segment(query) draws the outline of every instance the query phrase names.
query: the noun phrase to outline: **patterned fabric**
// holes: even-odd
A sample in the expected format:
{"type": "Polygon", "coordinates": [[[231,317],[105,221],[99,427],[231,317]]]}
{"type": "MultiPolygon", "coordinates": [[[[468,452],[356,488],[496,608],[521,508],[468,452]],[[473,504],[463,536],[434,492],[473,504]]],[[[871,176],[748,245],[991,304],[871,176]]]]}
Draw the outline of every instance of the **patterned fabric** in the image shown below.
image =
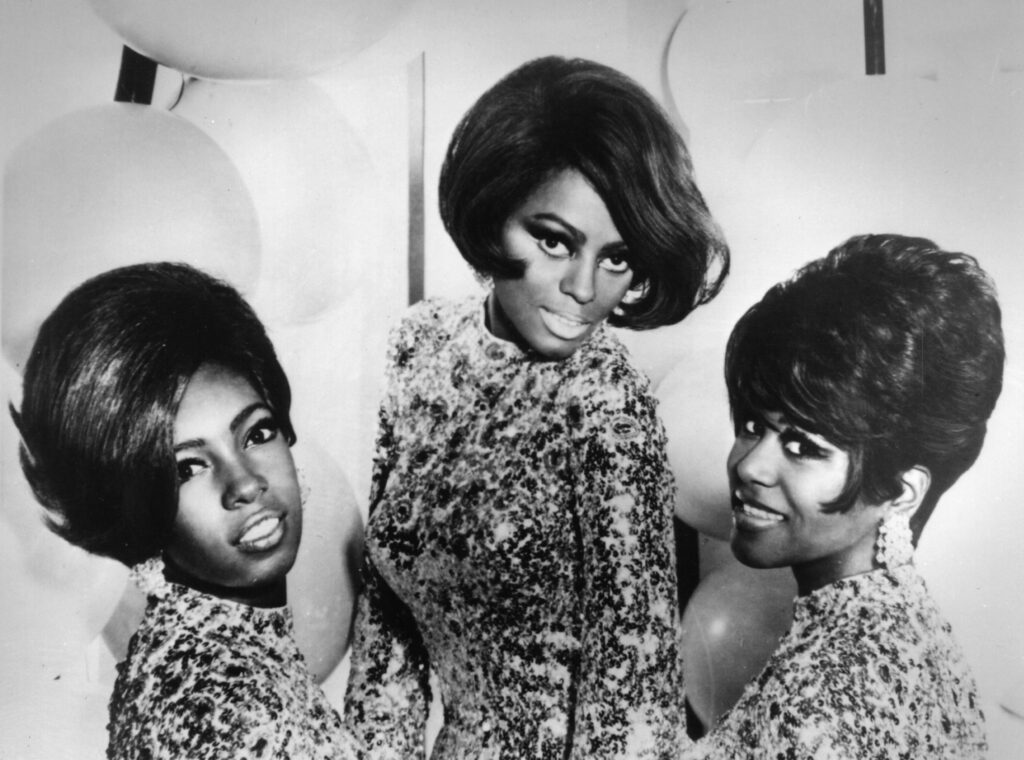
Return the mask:
{"type": "Polygon", "coordinates": [[[665,439],[646,380],[631,366],[622,343],[602,327],[568,359],[550,362],[493,337],[484,326],[484,302],[478,297],[462,303],[429,302],[416,306],[391,338],[387,395],[382,406],[367,538],[366,589],[360,600],[345,713],[349,725],[375,758],[423,757],[429,667],[437,676],[445,719],[432,758],[545,758],[668,757],[676,754],[684,727],[677,639],[677,610],[672,517],[674,487],[665,454],[665,439]]]}
{"type": "Polygon", "coordinates": [[[684,760],[782,759],[801,758],[859,760],[866,758],[927,758],[931,760],[968,760],[984,757],[987,747],[974,681],[948,624],[942,617],[913,565],[904,565],[892,571],[881,570],[845,578],[796,600],[793,624],[760,675],[747,686],[741,698],[713,732],[681,754],[684,760]]]}
{"type": "Polygon", "coordinates": [[[344,732],[340,719],[310,675],[293,638],[292,617],[289,608],[259,608],[227,601],[163,580],[159,565],[148,565],[135,576],[149,598],[145,617],[130,643],[127,658],[117,666],[118,673],[110,703],[108,758],[113,760],[175,758],[203,759],[294,758],[356,758],[351,737],[344,732]]]}

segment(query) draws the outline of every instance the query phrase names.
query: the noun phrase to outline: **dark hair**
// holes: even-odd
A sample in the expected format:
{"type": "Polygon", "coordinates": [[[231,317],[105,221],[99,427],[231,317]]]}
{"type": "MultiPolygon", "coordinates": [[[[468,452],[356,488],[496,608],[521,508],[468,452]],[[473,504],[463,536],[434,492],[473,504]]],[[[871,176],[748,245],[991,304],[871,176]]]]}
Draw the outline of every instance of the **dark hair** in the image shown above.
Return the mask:
{"type": "Polygon", "coordinates": [[[729,250],[696,185],[687,148],[663,110],[639,84],[614,69],[588,60],[547,57],[531,61],[511,72],[481,96],[461,120],[452,137],[442,169],[439,190],[441,216],[460,253],[479,274],[515,279],[523,275],[523,263],[507,256],[500,242],[506,220],[543,184],[566,169],[580,172],[603,200],[629,251],[637,299],[629,298],[610,318],[611,324],[641,330],[675,323],[718,293],[729,270],[729,250]]]}
{"type": "Polygon", "coordinates": [[[874,504],[895,497],[900,491],[899,474],[916,465],[929,468],[932,485],[912,521],[915,541],[939,498],[976,460],[986,435],[987,422],[1001,390],[1004,354],[1000,309],[991,280],[971,255],[941,251],[931,240],[893,235],[866,235],[852,238],[822,258],[803,267],[791,280],[775,286],[737,322],[727,345],[725,372],[734,423],[741,424],[744,415],[779,411],[795,424],[820,435],[851,454],[850,474],[843,493],[829,508],[847,510],[860,495],[874,504]]]}
{"type": "Polygon", "coordinates": [[[202,364],[214,363],[244,375],[273,410],[287,441],[296,440],[290,419],[290,388],[267,334],[252,309],[233,287],[184,264],[159,263],[127,266],[93,277],[68,294],[41,326],[25,370],[22,408],[10,410],[22,437],[21,466],[37,498],[48,511],[47,522],[54,531],[74,545],[131,565],[160,553],[167,541],[177,511],[177,479],[173,446],[173,428],[177,410],[190,378],[202,364]]]}

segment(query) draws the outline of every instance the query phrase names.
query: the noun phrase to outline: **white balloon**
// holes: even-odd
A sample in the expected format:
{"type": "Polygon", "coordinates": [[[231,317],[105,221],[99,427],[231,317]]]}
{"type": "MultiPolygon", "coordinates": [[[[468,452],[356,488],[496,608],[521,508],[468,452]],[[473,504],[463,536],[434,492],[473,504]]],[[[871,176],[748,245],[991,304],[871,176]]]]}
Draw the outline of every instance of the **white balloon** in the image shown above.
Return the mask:
{"type": "Polygon", "coordinates": [[[340,304],[366,274],[379,264],[380,230],[383,225],[377,175],[362,141],[321,89],[309,81],[287,81],[259,84],[190,80],[174,112],[198,125],[229,155],[246,183],[258,213],[262,251],[260,281],[251,301],[265,320],[286,324],[308,322],[340,304]]]}
{"type": "Polygon", "coordinates": [[[134,49],[164,65],[197,76],[220,79],[270,79],[302,77],[344,62],[384,36],[411,4],[410,0],[177,0],[89,0],[98,14],[134,49]]]}
{"type": "Polygon", "coordinates": [[[19,367],[28,354],[38,326],[66,293],[85,279],[115,267],[138,262],[168,260],[189,262],[246,290],[255,280],[259,264],[259,240],[255,209],[239,174],[223,151],[198,128],[178,116],[151,107],[127,104],[108,104],[64,116],[21,144],[10,159],[5,176],[3,240],[3,345],[6,356],[19,367]]]}
{"type": "Polygon", "coordinates": [[[726,334],[722,334],[721,348],[694,348],[665,377],[654,392],[659,401],[659,413],[664,423],[668,440],[667,455],[677,486],[675,513],[678,518],[703,534],[721,539],[728,539],[733,525],[726,462],[733,438],[727,398],[721,372],[726,334]]]}
{"type": "Polygon", "coordinates": [[[321,680],[332,672],[347,651],[353,619],[363,547],[363,522],[354,494],[341,468],[324,449],[299,431],[299,441],[293,449],[304,497],[303,534],[296,562],[288,576],[288,601],[294,613],[296,640],[315,676],[321,680]]]}

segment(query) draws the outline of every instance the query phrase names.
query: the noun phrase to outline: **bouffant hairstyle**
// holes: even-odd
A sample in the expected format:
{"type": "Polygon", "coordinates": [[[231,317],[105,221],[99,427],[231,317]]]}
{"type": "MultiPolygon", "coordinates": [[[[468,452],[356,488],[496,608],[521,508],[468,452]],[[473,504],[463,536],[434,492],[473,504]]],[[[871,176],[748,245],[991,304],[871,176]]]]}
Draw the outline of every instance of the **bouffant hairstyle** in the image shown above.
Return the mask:
{"type": "Polygon", "coordinates": [[[21,436],[21,466],[39,502],[46,508],[49,527],[71,543],[95,554],[112,557],[130,566],[159,553],[167,543],[177,508],[177,478],[173,445],[174,419],[190,378],[202,364],[216,364],[242,374],[271,407],[289,444],[296,440],[290,419],[290,388],[260,319],[234,288],[185,264],[159,263],[123,267],[96,276],[69,293],[43,323],[26,366],[20,410],[10,409],[21,436]]]}
{"type": "Polygon", "coordinates": [[[509,74],[481,96],[460,121],[449,144],[439,183],[440,212],[447,230],[466,261],[481,275],[512,279],[522,276],[524,264],[507,256],[500,241],[507,219],[544,183],[565,170],[577,170],[599,194],[627,246],[633,274],[632,293],[609,319],[611,324],[640,330],[676,323],[718,293],[729,270],[729,250],[698,189],[686,145],[659,104],[636,82],[612,68],[587,60],[547,57],[530,61],[509,74]]]}
{"type": "Polygon", "coordinates": [[[849,453],[852,464],[844,491],[828,508],[847,510],[858,497],[877,504],[900,493],[900,474],[916,465],[928,468],[932,484],[911,522],[916,540],[940,496],[973,464],[982,448],[988,421],[1001,390],[1004,356],[1001,314],[992,281],[970,255],[943,251],[928,239],[890,235],[865,235],[853,237],[823,258],[806,265],[790,280],[776,285],[739,320],[728,341],[725,372],[733,418],[737,426],[745,416],[777,411],[797,425],[822,436],[849,453]]]}

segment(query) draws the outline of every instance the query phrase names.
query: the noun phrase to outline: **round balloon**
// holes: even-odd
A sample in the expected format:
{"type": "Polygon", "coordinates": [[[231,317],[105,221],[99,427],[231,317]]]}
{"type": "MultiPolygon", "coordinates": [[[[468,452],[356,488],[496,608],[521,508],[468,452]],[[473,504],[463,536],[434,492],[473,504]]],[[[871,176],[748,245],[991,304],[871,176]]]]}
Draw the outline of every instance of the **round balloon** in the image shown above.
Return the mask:
{"type": "Polygon", "coordinates": [[[705,727],[710,729],[722,715],[736,703],[747,683],[759,673],[790,624],[796,585],[790,569],[766,570],[749,569],[735,560],[709,573],[701,582],[689,601],[682,619],[682,647],[687,697],[694,711],[705,727]]]}
{"type": "Polygon", "coordinates": [[[668,372],[655,391],[667,437],[666,453],[676,481],[675,515],[692,528],[713,538],[728,539],[732,526],[732,514],[726,463],[733,439],[727,396],[721,374],[724,347],[729,329],[722,327],[718,347],[693,350],[668,372]]]}
{"type": "Polygon", "coordinates": [[[288,600],[294,614],[296,641],[315,677],[322,681],[335,669],[347,650],[354,613],[363,543],[363,522],[354,494],[341,468],[319,444],[302,434],[294,448],[294,456],[304,497],[303,534],[296,562],[288,576],[288,600]]]}
{"type": "Polygon", "coordinates": [[[377,175],[361,140],[321,89],[307,80],[255,84],[190,80],[174,112],[202,128],[230,157],[246,183],[258,214],[262,254],[260,280],[251,300],[263,319],[286,324],[312,321],[339,304],[379,262],[380,231],[383,224],[377,175]]]}
{"type": "Polygon", "coordinates": [[[173,114],[146,106],[112,103],[64,116],[21,144],[10,158],[5,175],[2,282],[3,353],[18,367],[24,363],[39,325],[65,294],[89,277],[115,267],[138,262],[168,260],[189,262],[246,290],[255,282],[259,265],[259,237],[255,209],[241,177],[226,154],[196,126],[173,114]]]}
{"type": "Polygon", "coordinates": [[[383,37],[413,2],[407,0],[195,0],[89,0],[96,11],[133,49],[164,65],[200,77],[223,79],[271,79],[303,77],[345,61],[383,37]]]}

